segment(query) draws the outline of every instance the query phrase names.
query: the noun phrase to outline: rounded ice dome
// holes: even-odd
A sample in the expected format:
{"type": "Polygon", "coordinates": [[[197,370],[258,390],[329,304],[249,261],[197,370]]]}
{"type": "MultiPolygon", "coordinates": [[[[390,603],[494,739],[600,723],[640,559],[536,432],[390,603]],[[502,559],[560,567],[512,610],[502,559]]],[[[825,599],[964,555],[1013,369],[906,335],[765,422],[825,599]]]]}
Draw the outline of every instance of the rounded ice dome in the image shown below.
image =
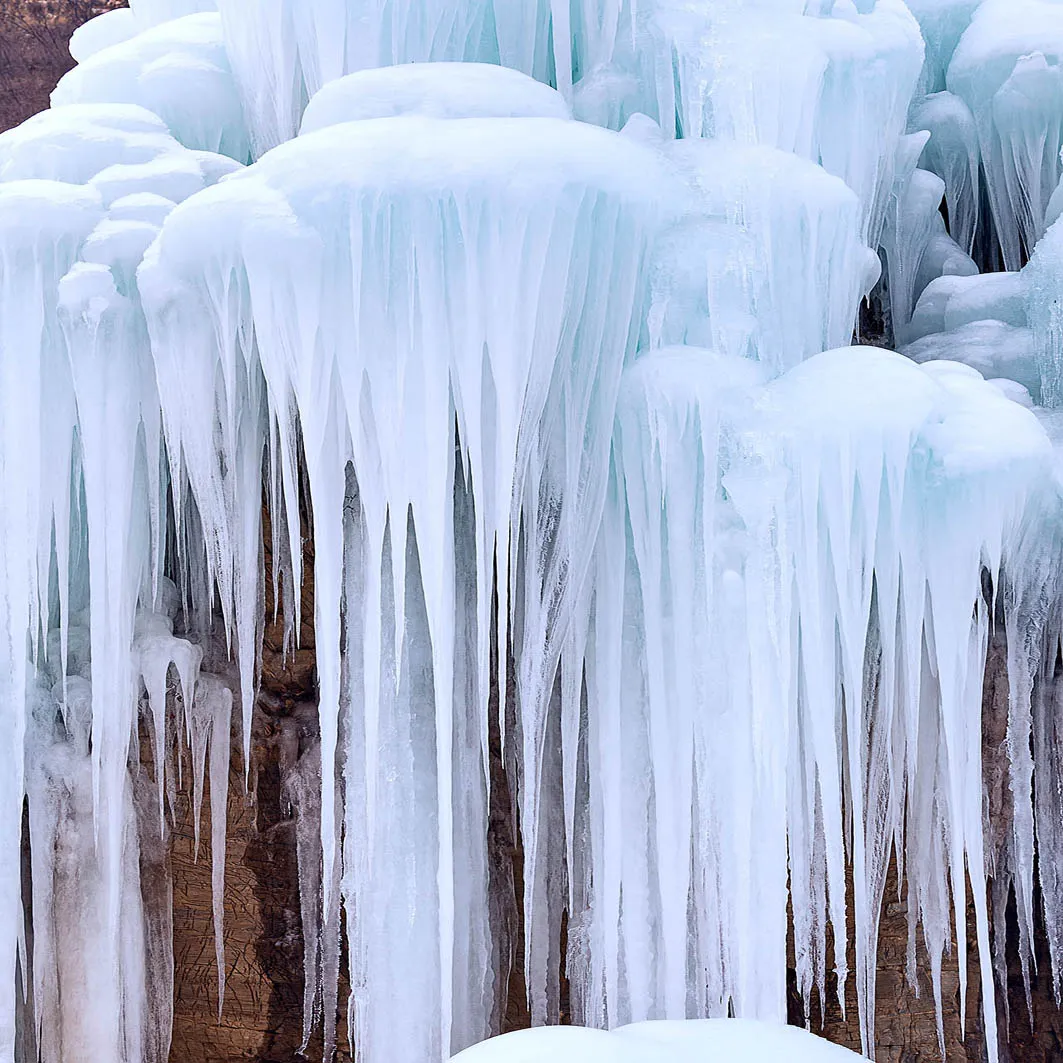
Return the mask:
{"type": "Polygon", "coordinates": [[[705,1020],[645,1022],[624,1027],[610,1033],[573,1027],[550,1027],[520,1031],[481,1043],[453,1057],[452,1063],[854,1063],[860,1056],[799,1028],[738,1019],[705,1020]]]}
{"type": "Polygon", "coordinates": [[[566,119],[572,117],[568,105],[559,92],[516,70],[483,63],[434,62],[401,65],[363,70],[329,83],[314,96],[305,111],[300,132],[305,134],[350,121],[407,115],[444,119],[540,117],[566,119]]]}

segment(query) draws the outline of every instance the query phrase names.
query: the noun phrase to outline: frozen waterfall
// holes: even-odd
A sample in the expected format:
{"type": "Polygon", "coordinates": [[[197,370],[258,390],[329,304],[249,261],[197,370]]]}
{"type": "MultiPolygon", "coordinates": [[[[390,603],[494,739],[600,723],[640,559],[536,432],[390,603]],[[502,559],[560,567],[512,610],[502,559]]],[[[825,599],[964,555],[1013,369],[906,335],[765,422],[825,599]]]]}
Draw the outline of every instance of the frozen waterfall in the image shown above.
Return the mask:
{"type": "Polygon", "coordinates": [[[891,872],[908,907],[908,978],[929,969],[944,1056],[942,969],[957,966],[963,1014],[979,1019],[991,1063],[1007,1037],[1004,974],[1010,947],[1029,984],[1042,917],[1057,991],[1063,980],[1063,734],[1058,666],[1063,640],[1063,0],[285,0],[134,0],[80,27],[50,109],[0,136],[0,768],[0,1063],[167,1063],[174,1014],[173,900],[166,857],[182,788],[191,790],[196,849],[210,859],[218,1012],[226,1008],[225,867],[230,761],[254,794],[254,733],[268,600],[283,620],[285,652],[296,652],[302,591],[312,587],[318,721],[280,734],[283,799],[295,824],[304,961],[303,1049],[320,1030],[326,1058],[336,1053],[342,958],[350,1039],[361,1063],[597,1059],[610,1063],[700,1060],[702,1050],[840,1062],[848,1054],[786,1027],[789,969],[808,1025],[854,988],[861,1049],[874,1055],[879,925],[891,872]],[[982,724],[986,668],[1006,666],[1005,812],[991,802],[982,724]],[[489,833],[499,807],[520,836],[520,911],[507,912],[489,833]],[[496,1042],[516,961],[534,1026],[570,1020],[586,1030],[519,1034],[496,1042]]]}

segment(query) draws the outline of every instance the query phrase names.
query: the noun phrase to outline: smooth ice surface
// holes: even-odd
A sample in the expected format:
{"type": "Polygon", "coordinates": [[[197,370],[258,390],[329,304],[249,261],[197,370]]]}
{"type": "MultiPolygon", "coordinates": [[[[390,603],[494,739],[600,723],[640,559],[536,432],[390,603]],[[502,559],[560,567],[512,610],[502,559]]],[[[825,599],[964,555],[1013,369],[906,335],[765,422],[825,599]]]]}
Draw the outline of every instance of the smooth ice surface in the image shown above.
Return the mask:
{"type": "Polygon", "coordinates": [[[860,1058],[855,1054],[797,1028],[756,1023],[742,1019],[678,1022],[653,1022],[627,1026],[611,1034],[569,1027],[523,1031],[496,1039],[454,1056],[454,1063],[650,1063],[769,1063],[842,1063],[860,1058]]]}
{"type": "Polygon", "coordinates": [[[927,284],[919,298],[910,323],[904,334],[908,342],[978,321],[997,321],[1020,329],[1028,326],[1026,275],[1018,272],[963,275],[955,274],[938,277],[927,284]]]}
{"type": "Polygon", "coordinates": [[[565,119],[571,116],[563,97],[554,90],[517,71],[487,64],[467,63],[422,63],[363,71],[349,75],[324,87],[311,101],[304,114],[300,132],[305,134],[348,121],[418,114],[427,118],[492,118],[543,117],[565,119]]]}
{"type": "Polygon", "coordinates": [[[220,17],[216,12],[189,16],[164,23],[117,44],[95,50],[61,80],[51,97],[53,108],[71,104],[108,103],[137,104],[158,115],[184,147],[225,154],[241,162],[248,162],[250,150],[241,105],[223,41],[220,17]]]}
{"type": "Polygon", "coordinates": [[[1033,333],[1029,329],[1008,324],[1003,321],[976,319],[920,338],[902,348],[902,353],[921,363],[937,360],[953,360],[972,367],[988,379],[1005,378],[1021,384],[1035,397],[1041,395],[1041,377],[1033,333]]]}

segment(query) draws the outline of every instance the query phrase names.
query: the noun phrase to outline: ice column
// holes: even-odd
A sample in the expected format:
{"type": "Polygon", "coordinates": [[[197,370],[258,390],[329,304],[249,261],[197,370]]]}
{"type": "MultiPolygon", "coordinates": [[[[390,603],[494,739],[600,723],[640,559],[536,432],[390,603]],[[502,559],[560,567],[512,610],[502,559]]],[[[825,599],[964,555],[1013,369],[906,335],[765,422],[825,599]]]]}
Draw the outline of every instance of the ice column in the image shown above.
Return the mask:
{"type": "MultiPolygon", "coordinates": [[[[366,1058],[432,1058],[486,1034],[490,992],[469,992],[465,979],[485,979],[490,954],[485,895],[483,798],[470,820],[465,790],[485,787],[489,647],[495,570],[502,618],[515,608],[521,649],[522,761],[529,782],[540,774],[545,706],[553,683],[568,596],[587,568],[585,530],[602,504],[613,398],[626,353],[638,337],[647,253],[673,185],[654,153],[614,134],[558,119],[393,119],[328,127],[291,143],[173,213],[140,271],[159,366],[178,366],[181,351],[199,350],[195,393],[206,398],[219,380],[219,399],[166,410],[171,455],[180,454],[211,542],[261,506],[256,480],[242,487],[219,462],[212,441],[246,429],[268,437],[285,513],[297,516],[297,446],[304,456],[314,517],[317,661],[320,676],[324,917],[340,902],[334,890],[337,763],[345,791],[347,837],[342,892],[348,911],[357,912],[350,948],[355,1032],[366,1058]],[[471,526],[455,526],[459,479],[475,515],[471,526]],[[457,939],[455,918],[477,917],[457,939]],[[456,568],[458,546],[473,566],[456,568]],[[480,951],[464,956],[467,934],[480,951]]],[[[530,906],[539,905],[538,788],[522,791],[530,906]]],[[[530,941],[533,999],[545,999],[547,973],[530,941]]],[[[290,555],[299,556],[298,522],[290,526],[290,555]]]]}

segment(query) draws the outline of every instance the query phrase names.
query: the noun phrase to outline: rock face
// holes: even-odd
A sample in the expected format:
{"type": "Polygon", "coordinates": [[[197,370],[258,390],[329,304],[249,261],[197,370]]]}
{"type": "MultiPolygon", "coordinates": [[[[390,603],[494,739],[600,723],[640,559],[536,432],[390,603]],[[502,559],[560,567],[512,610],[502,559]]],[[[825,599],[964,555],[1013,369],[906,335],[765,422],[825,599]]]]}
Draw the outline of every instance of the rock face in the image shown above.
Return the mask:
{"type": "Polygon", "coordinates": [[[66,45],[74,28],[95,15],[115,7],[126,6],[122,0],[3,0],[0,4],[0,131],[15,125],[48,106],[49,96],[60,77],[74,65],[66,45]]]}

